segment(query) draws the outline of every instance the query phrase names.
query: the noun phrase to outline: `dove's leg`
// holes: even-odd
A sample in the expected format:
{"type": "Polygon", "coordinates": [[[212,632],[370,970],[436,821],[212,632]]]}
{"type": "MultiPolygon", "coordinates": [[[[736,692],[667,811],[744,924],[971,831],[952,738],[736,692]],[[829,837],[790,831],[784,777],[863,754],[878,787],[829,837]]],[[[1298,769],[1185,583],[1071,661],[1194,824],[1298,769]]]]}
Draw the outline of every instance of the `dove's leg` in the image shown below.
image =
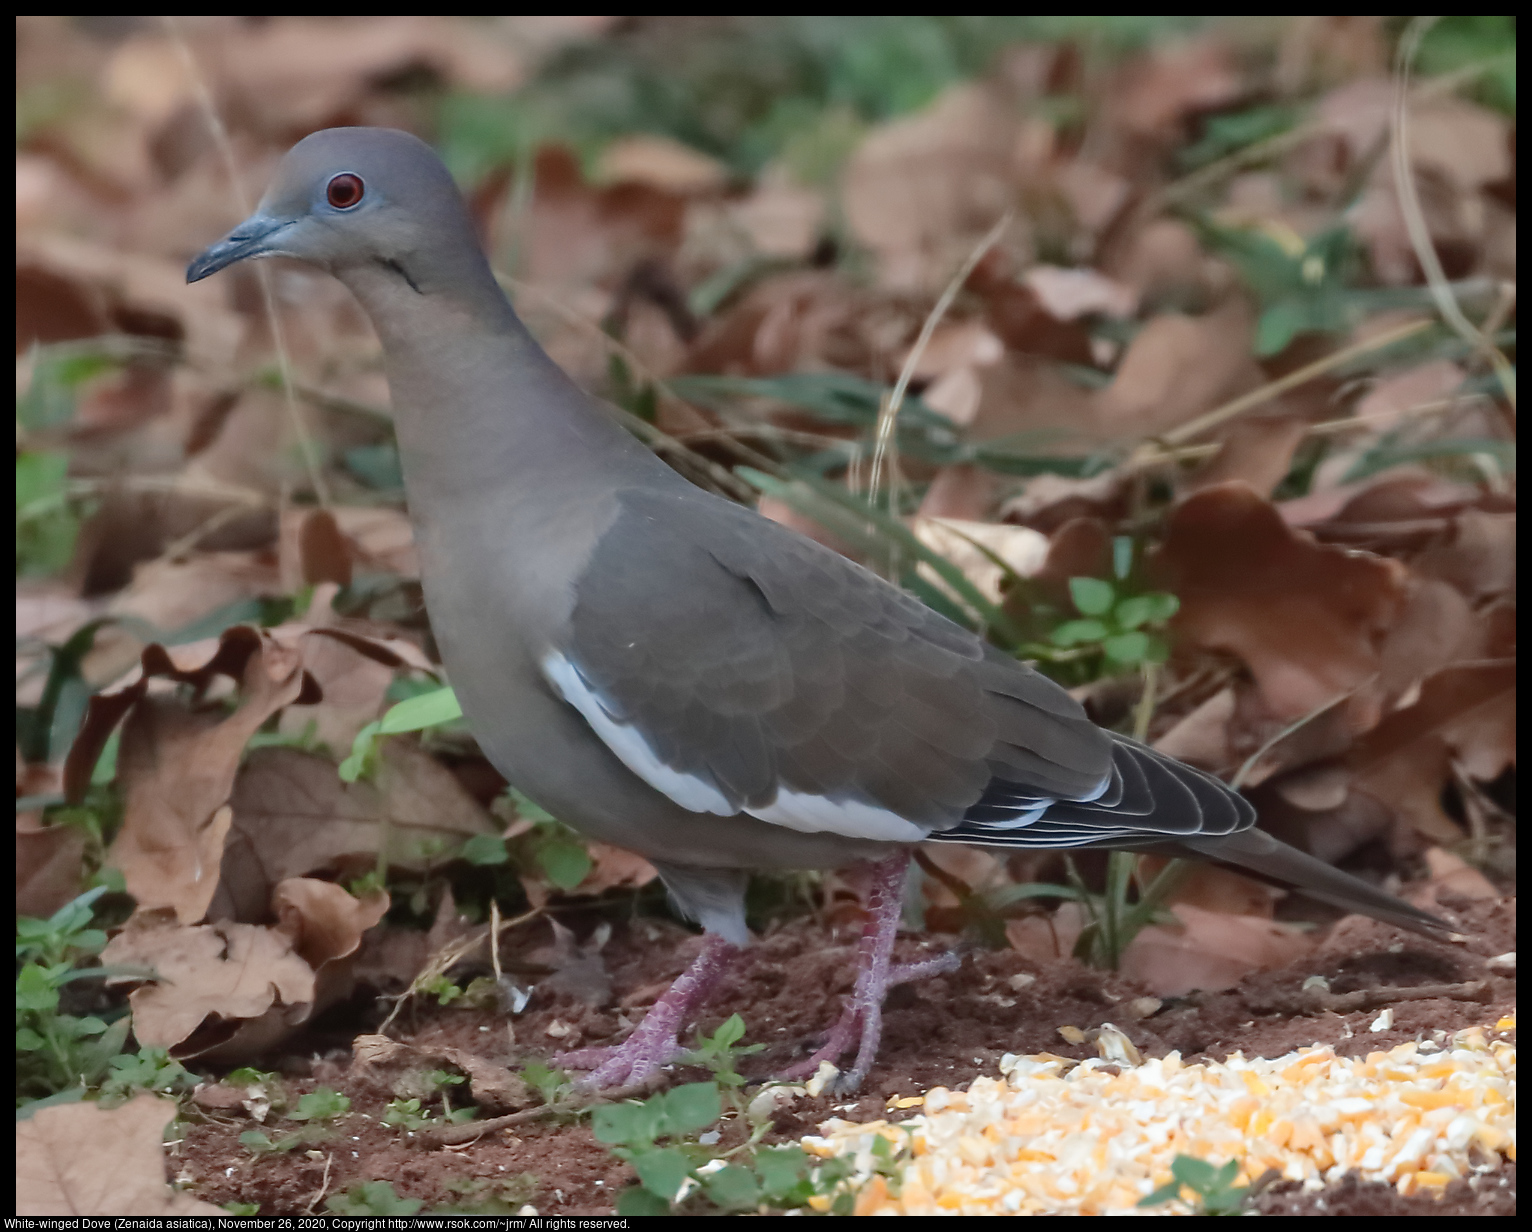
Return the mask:
{"type": "Polygon", "coordinates": [[[552,1063],[563,1068],[589,1071],[579,1080],[581,1085],[597,1088],[625,1087],[643,1082],[682,1053],[678,1034],[713,991],[724,972],[741,950],[721,937],[710,933],[705,936],[703,948],[691,965],[651,1008],[643,1020],[621,1044],[581,1049],[556,1055],[552,1063]]]}

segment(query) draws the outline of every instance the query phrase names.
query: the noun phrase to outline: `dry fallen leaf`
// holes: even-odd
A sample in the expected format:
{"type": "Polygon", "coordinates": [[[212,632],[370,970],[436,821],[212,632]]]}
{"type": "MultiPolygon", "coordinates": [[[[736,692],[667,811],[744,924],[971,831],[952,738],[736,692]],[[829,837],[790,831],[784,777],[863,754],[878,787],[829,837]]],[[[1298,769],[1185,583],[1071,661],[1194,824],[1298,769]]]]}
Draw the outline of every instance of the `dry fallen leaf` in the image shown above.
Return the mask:
{"type": "Polygon", "coordinates": [[[1422,834],[1446,844],[1461,838],[1460,826],[1442,810],[1441,795],[1456,758],[1474,778],[1488,782],[1515,760],[1515,666],[1510,661],[1450,666],[1423,680],[1417,701],[1384,717],[1374,729],[1361,736],[1345,759],[1360,790],[1389,806],[1422,834]]]}
{"type": "Polygon", "coordinates": [[[232,792],[233,828],[225,847],[221,888],[211,907],[215,918],[262,920],[273,888],[283,880],[322,872],[341,877],[361,876],[375,866],[386,837],[388,867],[418,872],[451,855],[472,835],[498,833],[493,821],[447,768],[409,739],[388,739],[381,742],[375,782],[343,783],[329,758],[281,747],[254,750],[244,761],[232,792]]]}
{"type": "Polygon", "coordinates": [[[16,814],[16,909],[18,914],[45,919],[77,895],[80,887],[85,839],[84,831],[78,827],[65,825],[43,825],[41,811],[27,811],[16,814]]]}
{"type": "Polygon", "coordinates": [[[127,1104],[108,1110],[88,1101],[43,1108],[17,1125],[16,1213],[21,1216],[67,1216],[70,1226],[79,1226],[80,1217],[226,1217],[224,1209],[172,1190],[168,1182],[162,1131],[178,1113],[176,1101],[142,1093],[127,1104]]]}
{"type": "Polygon", "coordinates": [[[1128,435],[1151,436],[1185,422],[1262,383],[1262,372],[1250,354],[1255,319],[1243,299],[1235,295],[1211,312],[1195,317],[1168,312],[1152,317],[1134,337],[1119,363],[1112,383],[1094,395],[1094,421],[1108,438],[1128,435]]]}
{"type": "MultiPolygon", "coordinates": [[[[265,927],[228,923],[183,927],[164,911],[147,912],[141,909],[103,951],[103,962],[110,966],[146,967],[157,972],[158,981],[137,987],[129,996],[136,1036],[141,1044],[175,1050],[178,1057],[209,1053],[211,1045],[188,1041],[207,1018],[220,1019],[225,1026],[236,1022],[246,1041],[258,1038],[265,1047],[308,1017],[315,998],[315,974],[283,933],[265,927]]],[[[229,1042],[228,1031],[212,1042],[220,1045],[229,1042]]]]}
{"type": "Polygon", "coordinates": [[[1312,948],[1315,941],[1294,927],[1267,918],[1210,911],[1182,902],[1169,908],[1182,924],[1180,930],[1154,924],[1140,931],[1122,955],[1119,971],[1159,996],[1181,996],[1193,990],[1216,991],[1231,987],[1250,972],[1284,966],[1312,948]]]}
{"type": "Polygon", "coordinates": [[[295,952],[318,973],[325,964],[353,954],[359,948],[364,933],[381,920],[390,905],[387,891],[376,891],[364,899],[358,899],[341,886],[314,878],[288,878],[277,884],[272,893],[272,909],[277,918],[276,928],[288,937],[295,952]]]}
{"type": "Polygon", "coordinates": [[[1403,595],[1405,570],[1395,561],[1317,544],[1308,534],[1288,529],[1273,506],[1240,482],[1203,489],[1184,500],[1170,515],[1165,543],[1151,561],[1157,584],[1178,596],[1182,604],[1173,626],[1178,637],[1191,645],[1237,654],[1249,667],[1271,712],[1281,720],[1298,719],[1363,683],[1379,670],[1378,640],[1396,618],[1403,595]]]}
{"type": "Polygon", "coordinates": [[[277,918],[276,928],[290,939],[294,949],[315,971],[315,990],[311,1017],[350,995],[355,985],[356,956],[366,933],[381,921],[392,901],[387,891],[377,890],[360,900],[341,886],[311,878],[290,878],[278,883],[272,893],[271,911],[277,918]]]}
{"type": "Polygon", "coordinates": [[[841,185],[843,209],[854,236],[879,256],[884,285],[909,290],[935,290],[961,262],[981,234],[1003,213],[1012,195],[1016,165],[1014,149],[1019,123],[1017,114],[998,93],[978,84],[953,86],[923,111],[888,122],[870,132],[845,166],[841,185]]]}
{"type": "MultiPolygon", "coordinates": [[[[1037,572],[1045,561],[1049,546],[1047,537],[1027,527],[948,518],[918,517],[912,520],[911,529],[923,544],[958,567],[967,579],[993,602],[1000,603],[1005,572],[991,557],[998,557],[1017,575],[1027,577],[1037,572]]],[[[935,571],[921,563],[918,571],[931,583],[941,585],[935,571]]]]}
{"type": "Polygon", "coordinates": [[[1295,451],[1305,437],[1307,426],[1301,419],[1289,416],[1273,417],[1248,416],[1237,421],[1225,430],[1219,452],[1186,481],[1186,490],[1215,486],[1223,482],[1240,481],[1268,498],[1289,472],[1295,451]]]}
{"type": "Polygon", "coordinates": [[[653,134],[635,134],[615,140],[605,147],[596,163],[594,177],[599,184],[631,183],[643,184],[678,194],[702,194],[715,192],[725,187],[729,178],[728,168],[717,160],[671,138],[653,134]]]}
{"type": "Polygon", "coordinates": [[[257,652],[248,655],[242,674],[242,700],[230,717],[191,711],[168,699],[141,697],[124,724],[117,771],[124,795],[123,823],[107,854],[107,862],[123,872],[127,889],[142,910],[171,906],[184,924],[202,919],[216,890],[225,837],[233,815],[228,803],[246,743],[273,713],[298,699],[306,683],[300,655],[264,637],[257,652]]]}

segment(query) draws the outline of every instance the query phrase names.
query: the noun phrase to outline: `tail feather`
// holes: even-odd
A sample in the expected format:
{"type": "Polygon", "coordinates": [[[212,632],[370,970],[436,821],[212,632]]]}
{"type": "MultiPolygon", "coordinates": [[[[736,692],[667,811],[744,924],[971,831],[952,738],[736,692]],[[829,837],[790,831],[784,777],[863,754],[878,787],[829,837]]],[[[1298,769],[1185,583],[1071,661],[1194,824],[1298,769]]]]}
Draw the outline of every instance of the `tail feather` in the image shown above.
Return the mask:
{"type": "Polygon", "coordinates": [[[1457,930],[1437,917],[1416,908],[1393,895],[1290,846],[1260,830],[1252,828],[1228,835],[1184,838],[1177,845],[1196,858],[1228,864],[1292,888],[1314,899],[1423,935],[1440,937],[1454,934],[1457,930]]]}

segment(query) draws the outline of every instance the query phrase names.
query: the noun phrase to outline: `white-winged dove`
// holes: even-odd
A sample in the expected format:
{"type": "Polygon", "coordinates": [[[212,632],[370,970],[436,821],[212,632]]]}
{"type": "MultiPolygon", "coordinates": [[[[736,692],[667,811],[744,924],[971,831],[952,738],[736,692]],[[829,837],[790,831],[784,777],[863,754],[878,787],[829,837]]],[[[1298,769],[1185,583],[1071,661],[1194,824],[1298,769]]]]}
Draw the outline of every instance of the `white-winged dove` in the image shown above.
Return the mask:
{"type": "Polygon", "coordinates": [[[307,261],[340,279],[362,303],[382,342],[428,611],[448,674],[479,745],[501,774],[543,807],[591,836],[651,859],[679,909],[707,932],[702,953],[624,1042],[561,1057],[599,1086],[641,1082],[676,1055],[678,1035],[748,936],[742,902],[750,870],[829,868],[874,861],[869,919],[855,992],[827,1041],[797,1072],[859,1046],[841,1089],[855,1088],[876,1057],[885,987],[926,970],[889,965],[910,844],[932,839],[1002,847],[1111,848],[1195,856],[1235,865],[1323,900],[1415,931],[1450,932],[1440,920],[1255,830],[1252,806],[1216,779],[1093,724],[1066,691],[855,563],[747,509],[698,489],[653,455],[556,366],[522,324],[495,280],[453,179],[428,145],[400,131],[352,127],[315,132],[288,152],[256,213],[190,263],[188,282],[249,258],[280,255],[307,261]]]}

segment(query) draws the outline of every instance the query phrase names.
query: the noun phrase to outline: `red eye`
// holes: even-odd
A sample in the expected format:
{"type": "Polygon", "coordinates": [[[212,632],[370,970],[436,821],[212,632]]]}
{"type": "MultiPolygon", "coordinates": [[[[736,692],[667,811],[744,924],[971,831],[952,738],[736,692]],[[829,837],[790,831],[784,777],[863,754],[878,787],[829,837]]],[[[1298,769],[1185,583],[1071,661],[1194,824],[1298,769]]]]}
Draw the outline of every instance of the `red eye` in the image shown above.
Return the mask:
{"type": "Polygon", "coordinates": [[[362,200],[364,193],[364,183],[358,176],[348,173],[342,173],[332,178],[327,185],[327,201],[334,208],[343,210],[352,208],[362,200]]]}

